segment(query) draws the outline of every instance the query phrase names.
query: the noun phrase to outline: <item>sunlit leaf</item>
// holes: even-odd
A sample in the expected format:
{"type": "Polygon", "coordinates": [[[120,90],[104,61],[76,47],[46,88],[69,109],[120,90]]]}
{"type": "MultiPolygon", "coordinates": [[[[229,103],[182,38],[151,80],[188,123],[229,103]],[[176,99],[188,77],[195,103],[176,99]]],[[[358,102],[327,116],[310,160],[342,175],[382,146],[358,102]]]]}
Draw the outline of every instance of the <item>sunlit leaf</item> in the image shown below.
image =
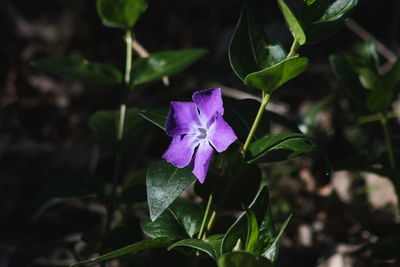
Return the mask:
{"type": "Polygon", "coordinates": [[[218,263],[218,267],[242,267],[246,266],[251,267],[271,267],[274,265],[266,258],[249,252],[243,251],[236,251],[234,252],[230,252],[220,257],[217,262],[218,263]]]}
{"type": "Polygon", "coordinates": [[[244,80],[244,84],[260,89],[266,93],[270,94],[276,89],[285,83],[294,78],[306,70],[308,63],[308,59],[303,57],[292,57],[279,62],[279,63],[257,72],[252,73],[246,76],[244,80]]]}
{"type": "Polygon", "coordinates": [[[146,10],[147,4],[145,0],[97,0],[97,11],[104,25],[110,27],[116,27],[128,30],[132,27],[139,18],[142,13],[146,10]]]}
{"type": "Polygon", "coordinates": [[[279,7],[283,15],[291,33],[293,34],[294,40],[297,44],[302,45],[306,42],[306,35],[305,35],[302,27],[295,16],[292,11],[289,7],[284,0],[277,0],[278,2],[279,7]]]}
{"type": "Polygon", "coordinates": [[[179,72],[188,67],[205,55],[208,51],[205,49],[185,49],[187,50],[166,51],[155,53],[148,57],[144,58],[140,58],[133,62],[133,66],[131,74],[131,77],[134,82],[134,85],[137,85],[156,80],[160,80],[165,76],[171,76],[179,72]]]}
{"type": "Polygon", "coordinates": [[[147,196],[151,219],[152,221],[156,220],[159,215],[181,194],[183,190],[189,186],[196,178],[188,167],[182,168],[177,168],[173,166],[165,161],[158,161],[150,166],[148,171],[146,180],[147,190],[147,196]]]}
{"type": "Polygon", "coordinates": [[[291,159],[303,155],[311,153],[319,153],[321,152],[316,143],[311,139],[302,134],[290,133],[283,134],[274,134],[266,135],[265,137],[254,142],[249,145],[246,156],[247,163],[261,163],[281,161],[291,159]]]}

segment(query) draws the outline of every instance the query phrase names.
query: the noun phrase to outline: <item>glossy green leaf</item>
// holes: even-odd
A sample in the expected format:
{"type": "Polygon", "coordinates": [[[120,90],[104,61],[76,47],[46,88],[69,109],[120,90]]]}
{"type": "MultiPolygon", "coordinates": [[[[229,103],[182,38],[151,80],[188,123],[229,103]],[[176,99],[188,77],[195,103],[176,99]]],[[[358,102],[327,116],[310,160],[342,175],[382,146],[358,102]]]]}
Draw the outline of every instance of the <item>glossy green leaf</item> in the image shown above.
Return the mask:
{"type": "Polygon", "coordinates": [[[160,128],[165,131],[166,119],[167,121],[168,113],[168,109],[152,109],[150,110],[144,110],[139,112],[140,117],[141,116],[148,121],[152,123],[160,128]]]}
{"type": "Polygon", "coordinates": [[[323,16],[327,9],[330,4],[330,0],[305,0],[300,11],[299,20],[301,24],[303,29],[307,28],[309,25],[318,20],[323,16]]]}
{"type": "Polygon", "coordinates": [[[213,240],[207,241],[209,240],[189,239],[185,239],[177,242],[168,247],[168,251],[176,247],[190,247],[200,251],[204,252],[214,259],[216,260],[220,255],[219,253],[220,251],[221,240],[213,240]]]}
{"type": "Polygon", "coordinates": [[[189,237],[192,237],[200,231],[201,224],[203,219],[204,213],[199,206],[192,202],[185,200],[181,199],[177,199],[170,207],[170,209],[173,214],[187,233],[189,237]]]}
{"type": "Polygon", "coordinates": [[[150,56],[146,58],[140,58],[134,61],[132,70],[131,75],[135,85],[137,85],[156,80],[160,80],[165,76],[171,76],[179,72],[188,67],[205,55],[208,51],[205,49],[187,49],[185,50],[167,51],[155,53],[150,56]]]}
{"type": "Polygon", "coordinates": [[[52,58],[48,58],[37,60],[32,62],[33,65],[51,73],[76,79],[86,83],[105,84],[118,84],[122,82],[122,75],[119,70],[109,65],[100,63],[90,62],[84,58],[79,56],[68,56],[66,57],[52,58]]]}
{"type": "MultiPolygon", "coordinates": [[[[229,229],[226,233],[223,239],[221,247],[221,255],[231,251],[235,246],[238,240],[239,239],[243,240],[247,240],[247,235],[248,231],[247,220],[244,212],[235,222],[229,229]]],[[[250,204],[248,209],[252,210],[256,217],[258,225],[261,225],[269,206],[269,195],[267,187],[263,187],[258,193],[251,204],[250,204]]]]}
{"type": "Polygon", "coordinates": [[[122,140],[118,140],[117,136],[120,117],[120,111],[98,111],[91,115],[89,119],[89,126],[94,132],[97,138],[100,145],[113,151],[119,153],[128,153],[132,151],[132,147],[136,144],[142,132],[143,122],[144,122],[143,118],[138,115],[138,110],[134,108],[128,108],[126,111],[125,119],[123,136],[122,140]]]}
{"type": "Polygon", "coordinates": [[[245,267],[243,266],[250,267],[271,267],[274,265],[266,258],[249,252],[243,251],[237,251],[233,252],[230,252],[220,257],[217,262],[218,263],[218,267],[245,267]]]}
{"type": "Polygon", "coordinates": [[[159,248],[168,247],[171,243],[172,242],[165,238],[154,238],[156,239],[151,239],[143,240],[133,244],[126,246],[122,248],[92,259],[83,261],[77,262],[73,264],[69,265],[70,267],[82,265],[91,264],[102,262],[121,257],[125,255],[134,253],[143,250],[153,248],[159,248]]]}
{"type": "Polygon", "coordinates": [[[285,133],[283,134],[271,134],[250,144],[247,151],[246,157],[247,163],[261,163],[281,161],[291,159],[303,155],[313,153],[321,153],[317,145],[313,140],[309,138],[304,135],[295,133],[285,133]]]}
{"type": "Polygon", "coordinates": [[[262,255],[267,258],[272,262],[274,263],[276,261],[278,254],[278,242],[283,232],[286,228],[289,222],[292,217],[292,215],[290,215],[281,226],[277,235],[277,236],[274,237],[273,241],[268,248],[263,250],[262,255]]]}
{"type": "Polygon", "coordinates": [[[277,0],[280,9],[283,15],[291,33],[292,33],[294,40],[297,44],[302,45],[306,42],[306,36],[304,32],[302,27],[298,21],[296,17],[284,0],[277,0]]]}
{"type": "MultiPolygon", "coordinates": [[[[255,117],[256,117],[260,104],[261,103],[257,101],[252,99],[245,99],[241,100],[236,100],[231,103],[225,104],[224,111],[224,118],[227,123],[231,126],[238,138],[240,142],[244,143],[250,130],[255,117]]],[[[269,132],[269,121],[268,114],[264,113],[262,117],[258,127],[254,135],[254,139],[256,140],[262,137],[269,132]]]]}
{"type": "Polygon", "coordinates": [[[270,94],[276,89],[285,83],[294,78],[306,70],[308,63],[308,59],[303,57],[292,57],[279,62],[279,63],[257,72],[252,73],[246,76],[244,80],[245,84],[262,90],[266,93],[270,94]]]}
{"type": "Polygon", "coordinates": [[[245,215],[246,213],[247,221],[247,226],[248,226],[246,243],[245,246],[245,250],[249,252],[255,252],[258,246],[259,229],[256,216],[255,216],[254,212],[250,210],[246,210],[245,215]]]}
{"type": "Polygon", "coordinates": [[[139,18],[142,13],[146,10],[147,4],[145,0],[97,0],[97,11],[104,25],[110,27],[115,27],[124,29],[129,30],[135,23],[139,18]]]}
{"type": "Polygon", "coordinates": [[[310,44],[322,41],[328,38],[338,31],[342,27],[346,20],[350,17],[352,9],[356,6],[358,0],[336,0],[327,8],[321,18],[314,22],[305,29],[304,28],[307,39],[307,44],[310,44]]]}
{"type": "Polygon", "coordinates": [[[285,58],[286,54],[280,45],[269,45],[262,25],[253,14],[247,5],[244,5],[241,11],[241,14],[237,25],[230,42],[228,54],[231,66],[237,76],[243,81],[248,74],[259,71],[267,67],[275,64],[285,58]]]}
{"type": "Polygon", "coordinates": [[[188,167],[182,168],[177,168],[173,166],[165,161],[158,161],[150,166],[148,171],[146,180],[147,192],[147,196],[151,220],[154,221],[162,212],[168,208],[168,207],[196,178],[188,167]]]}

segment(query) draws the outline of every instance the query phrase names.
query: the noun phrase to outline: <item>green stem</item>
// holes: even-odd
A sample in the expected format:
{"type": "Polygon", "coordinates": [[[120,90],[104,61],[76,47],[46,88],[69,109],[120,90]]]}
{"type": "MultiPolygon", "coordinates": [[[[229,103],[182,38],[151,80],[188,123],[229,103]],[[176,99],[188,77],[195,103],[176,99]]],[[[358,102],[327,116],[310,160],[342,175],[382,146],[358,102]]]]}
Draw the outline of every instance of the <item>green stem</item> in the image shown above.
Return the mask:
{"type": "MultiPolygon", "coordinates": [[[[131,75],[132,59],[132,32],[128,29],[125,36],[126,50],[126,60],[124,82],[124,86],[122,94],[122,102],[120,106],[119,119],[117,135],[118,142],[122,140],[124,131],[126,114],[126,110],[127,94],[131,75]]],[[[112,189],[111,196],[107,210],[106,235],[111,229],[111,223],[113,215],[115,208],[116,190],[121,173],[122,165],[122,155],[117,154],[115,160],[114,172],[112,189]]]]}
{"type": "Polygon", "coordinates": [[[290,58],[298,49],[300,46],[296,40],[294,40],[290,49],[290,51],[288,55],[287,54],[286,58],[290,58]]]}
{"type": "Polygon", "coordinates": [[[255,119],[249,133],[242,150],[242,152],[243,158],[252,139],[260,121],[265,110],[265,108],[268,103],[270,98],[270,94],[264,94],[263,92],[263,96],[260,108],[259,109],[255,119]]]}
{"type": "Polygon", "coordinates": [[[197,239],[202,239],[203,235],[204,234],[206,229],[206,225],[207,221],[211,206],[212,202],[213,196],[214,195],[210,194],[207,205],[206,209],[201,226],[197,239]]]}
{"type": "Polygon", "coordinates": [[[387,123],[387,119],[385,115],[384,114],[382,120],[381,118],[381,123],[383,127],[384,136],[387,147],[387,151],[388,151],[390,165],[392,170],[395,170],[396,168],[395,163],[394,156],[391,139],[387,123]]]}
{"type": "MultiPolygon", "coordinates": [[[[377,113],[375,114],[369,115],[359,118],[357,122],[360,124],[363,124],[372,122],[381,121],[383,116],[381,113],[377,113]]],[[[388,119],[396,118],[400,117],[400,112],[389,112],[385,114],[385,117],[388,119]]]]}

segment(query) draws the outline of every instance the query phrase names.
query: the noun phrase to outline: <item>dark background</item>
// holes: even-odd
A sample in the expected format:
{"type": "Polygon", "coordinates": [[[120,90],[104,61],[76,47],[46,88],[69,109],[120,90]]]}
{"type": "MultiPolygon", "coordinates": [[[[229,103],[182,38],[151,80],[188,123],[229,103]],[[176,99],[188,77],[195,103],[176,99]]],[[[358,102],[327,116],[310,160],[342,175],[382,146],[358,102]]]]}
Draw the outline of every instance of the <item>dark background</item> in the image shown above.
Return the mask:
{"type": "MultiPolygon", "coordinates": [[[[41,187],[50,176],[63,171],[94,170],[108,179],[112,171],[112,155],[95,145],[95,139],[87,124],[89,115],[100,109],[117,109],[121,99],[119,89],[111,86],[85,85],[73,80],[52,75],[30,66],[30,60],[53,56],[80,55],[91,60],[112,64],[123,71],[125,52],[122,30],[104,27],[96,12],[94,0],[54,0],[50,1],[2,0],[0,6],[0,266],[6,266],[16,252],[48,244],[60,239],[79,238],[79,233],[97,225],[101,217],[97,212],[86,213],[79,206],[58,206],[36,223],[30,223],[36,208],[33,204],[41,187]]],[[[290,211],[295,215],[283,239],[278,266],[316,266],[323,263],[343,247],[353,249],[379,237],[399,232],[399,219],[391,208],[377,209],[368,205],[366,193],[359,193],[365,184],[364,180],[348,175],[344,179],[351,179],[350,201],[346,202],[336,194],[331,175],[324,176],[323,161],[312,158],[306,158],[279,164],[272,169],[271,180],[272,201],[278,222],[282,222],[290,211]],[[301,231],[311,232],[311,245],[301,240],[301,231]],[[323,189],[330,191],[324,195],[323,189]]],[[[200,47],[210,50],[204,58],[180,74],[170,78],[171,86],[165,87],[160,81],[138,87],[129,100],[129,105],[141,108],[167,107],[170,100],[188,99],[194,91],[216,85],[243,90],[258,96],[258,91],[246,89],[230,68],[227,53],[229,41],[239,16],[242,1],[203,1],[151,0],[147,10],[134,27],[135,37],[149,52],[200,47]]],[[[361,40],[356,33],[344,26],[337,34],[324,42],[301,48],[300,53],[310,59],[309,69],[304,74],[284,86],[273,95],[271,108],[297,122],[311,104],[328,95],[334,97],[332,103],[322,114],[320,126],[314,136],[335,163],[355,149],[346,134],[346,129],[362,112],[348,100],[345,91],[334,77],[327,56],[350,48],[354,43],[361,40]]],[[[399,50],[400,2],[396,0],[374,1],[360,0],[351,18],[396,54],[399,50]]],[[[263,23],[271,43],[279,42],[288,49],[292,41],[275,1],[249,1],[248,3],[263,23]]],[[[137,169],[159,158],[168,145],[169,138],[158,131],[151,130],[151,136],[129,156],[123,165],[128,169],[137,169]]],[[[68,258],[68,254],[47,249],[39,262],[33,260],[39,253],[32,252],[31,258],[19,266],[40,266],[58,258],[68,258]]],[[[382,142],[381,129],[371,125],[363,128],[372,145],[382,142]]],[[[350,260],[361,266],[370,266],[366,262],[351,256],[350,260]]],[[[288,1],[296,11],[302,1],[288,1]]],[[[140,232],[132,235],[132,241],[141,239],[140,232]]],[[[399,131],[398,123],[391,121],[394,130],[399,131]]],[[[382,65],[388,60],[382,57],[382,65]]]]}

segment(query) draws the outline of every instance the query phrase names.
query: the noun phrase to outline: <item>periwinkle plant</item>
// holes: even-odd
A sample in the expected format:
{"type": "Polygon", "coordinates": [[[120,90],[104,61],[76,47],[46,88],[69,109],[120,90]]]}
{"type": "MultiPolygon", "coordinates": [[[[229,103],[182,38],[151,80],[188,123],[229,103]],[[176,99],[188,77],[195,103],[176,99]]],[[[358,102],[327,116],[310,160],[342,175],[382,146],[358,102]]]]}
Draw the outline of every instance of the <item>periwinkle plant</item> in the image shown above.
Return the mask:
{"type": "MultiPolygon", "coordinates": [[[[308,67],[308,59],[299,55],[301,46],[324,40],[336,32],[349,16],[358,0],[305,0],[297,17],[284,0],[277,0],[278,6],[293,37],[293,43],[288,51],[277,42],[273,43],[267,39],[262,25],[248,6],[244,5],[229,46],[229,60],[234,73],[243,81],[244,85],[260,89],[261,101],[238,101],[227,110],[223,105],[221,89],[207,89],[194,92],[192,102],[172,102],[169,112],[157,110],[140,110],[127,107],[130,94],[137,86],[150,81],[159,80],[177,73],[206,54],[204,49],[196,49],[161,52],[133,61],[132,46],[135,42],[132,28],[148,5],[143,0],[97,0],[97,10],[105,26],[116,27],[125,31],[126,61],[124,74],[114,67],[104,64],[89,62],[79,57],[37,60],[35,65],[56,74],[64,75],[84,81],[120,85],[123,99],[119,111],[101,111],[94,114],[89,123],[102,145],[115,153],[115,171],[111,193],[104,198],[107,208],[106,235],[112,230],[113,215],[120,207],[116,189],[121,183],[122,157],[141,136],[138,131],[146,120],[166,131],[173,139],[162,160],[154,163],[149,167],[146,177],[147,201],[150,217],[141,221],[141,229],[149,238],[110,252],[103,240],[101,251],[104,255],[88,260],[75,263],[70,266],[103,262],[142,250],[162,246],[170,250],[179,247],[189,248],[193,264],[204,255],[209,255],[220,267],[250,266],[273,266],[278,256],[278,241],[290,219],[291,214],[277,231],[272,217],[267,186],[260,186],[260,177],[257,177],[256,192],[243,192],[236,198],[244,198],[245,194],[253,193],[251,202],[243,206],[243,212],[228,229],[225,233],[216,233],[213,228],[236,179],[252,168],[259,168],[254,164],[281,161],[311,153],[322,153],[313,139],[298,131],[294,133],[274,134],[269,133],[268,120],[263,114],[273,93],[286,83],[301,74],[308,67]],[[206,183],[211,184],[207,204],[200,208],[196,203],[178,197],[196,178],[202,184],[207,176],[206,183]],[[217,185],[220,180],[227,181],[221,190],[217,185]],[[214,149],[221,154],[212,159],[214,149]]],[[[245,182],[238,187],[247,188],[245,182]]]]}

